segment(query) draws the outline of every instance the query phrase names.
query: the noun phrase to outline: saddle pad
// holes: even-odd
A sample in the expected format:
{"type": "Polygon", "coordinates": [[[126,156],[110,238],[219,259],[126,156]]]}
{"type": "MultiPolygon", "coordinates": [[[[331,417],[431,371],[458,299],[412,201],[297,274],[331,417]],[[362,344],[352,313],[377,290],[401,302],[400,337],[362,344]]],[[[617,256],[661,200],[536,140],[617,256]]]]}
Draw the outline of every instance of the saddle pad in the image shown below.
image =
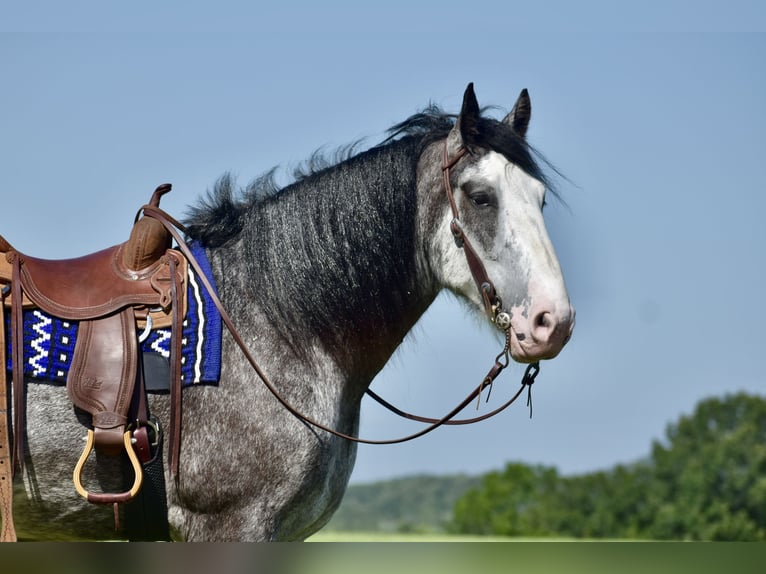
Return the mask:
{"type": "MultiPolygon", "coordinates": [[[[220,377],[222,320],[204,286],[199,280],[191,265],[188,265],[188,309],[183,321],[182,362],[182,384],[217,384],[220,377]]],[[[24,374],[27,379],[44,382],[65,384],[78,332],[78,322],[63,320],[49,315],[38,309],[23,310],[24,352],[24,374]]],[[[170,355],[171,329],[154,329],[141,344],[141,351],[157,353],[169,359],[170,355]]],[[[188,245],[211,284],[215,283],[205,251],[197,241],[188,245]]],[[[7,370],[11,372],[10,325],[10,313],[6,313],[7,370]]]]}

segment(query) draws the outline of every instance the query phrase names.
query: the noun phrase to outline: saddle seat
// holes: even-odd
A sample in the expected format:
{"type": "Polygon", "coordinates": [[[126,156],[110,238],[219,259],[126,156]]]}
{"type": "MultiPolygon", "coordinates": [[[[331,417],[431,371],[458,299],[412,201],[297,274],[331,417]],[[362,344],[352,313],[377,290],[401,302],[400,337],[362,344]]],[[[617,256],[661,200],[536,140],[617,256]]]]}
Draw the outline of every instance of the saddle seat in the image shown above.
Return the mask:
{"type": "MultiPolygon", "coordinates": [[[[24,409],[22,309],[36,307],[55,317],[79,322],[78,333],[67,381],[67,393],[74,404],[92,416],[86,447],[74,469],[74,482],[76,491],[91,502],[118,503],[130,500],[140,490],[142,470],[132,445],[135,440],[129,426],[129,415],[134,418],[136,405],[141,403],[136,383],[142,377],[137,331],[149,322],[156,327],[172,327],[176,342],[171,353],[171,380],[171,393],[180,387],[180,342],[181,324],[186,308],[186,283],[187,262],[183,254],[171,248],[173,237],[159,220],[141,214],[143,207],[136,218],[128,241],[82,257],[58,260],[36,258],[18,252],[0,235],[0,285],[3,299],[0,308],[0,348],[0,393],[5,397],[7,385],[5,361],[4,314],[10,308],[14,423],[13,457],[11,466],[14,471],[23,466],[24,409]],[[88,492],[82,485],[80,474],[92,448],[106,455],[117,455],[126,451],[135,471],[134,485],[128,492],[113,494],[88,492]]],[[[0,508],[3,512],[3,539],[14,536],[7,529],[11,505],[0,496],[0,508]]],[[[156,188],[148,205],[158,209],[161,196],[171,190],[169,183],[156,188]]],[[[180,400],[174,400],[171,427],[175,427],[180,416],[180,400]]],[[[7,425],[7,412],[0,409],[0,436],[7,425]]],[[[4,446],[0,439],[0,456],[4,446]]]]}
{"type": "MultiPolygon", "coordinates": [[[[61,260],[51,260],[36,258],[11,251],[11,257],[21,257],[20,274],[24,297],[23,304],[27,307],[38,307],[54,316],[70,320],[86,320],[101,317],[127,307],[161,308],[166,311],[170,305],[171,278],[166,253],[146,268],[135,270],[125,266],[123,254],[129,248],[128,244],[120,244],[83,257],[61,260]]],[[[11,282],[13,262],[6,256],[0,266],[0,281],[11,282]]],[[[11,306],[15,303],[12,294],[5,302],[6,306],[11,306]]]]}

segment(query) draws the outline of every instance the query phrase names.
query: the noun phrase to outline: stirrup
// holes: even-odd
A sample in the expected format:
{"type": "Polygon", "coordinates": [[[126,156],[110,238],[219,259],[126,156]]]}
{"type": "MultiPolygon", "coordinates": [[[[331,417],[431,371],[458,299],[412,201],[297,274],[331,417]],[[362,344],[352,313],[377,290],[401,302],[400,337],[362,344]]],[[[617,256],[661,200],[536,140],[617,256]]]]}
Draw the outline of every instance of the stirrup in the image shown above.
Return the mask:
{"type": "Polygon", "coordinates": [[[134,483],[130,490],[120,493],[90,493],[82,484],[82,471],[85,463],[94,447],[95,439],[95,435],[93,429],[88,429],[87,442],[84,450],[74,469],[73,478],[75,488],[78,493],[89,502],[94,503],[112,504],[117,503],[124,503],[134,498],[141,488],[143,480],[143,474],[141,465],[135,453],[132,443],[132,432],[129,430],[124,433],[124,444],[125,450],[130,460],[135,476],[134,483]]]}

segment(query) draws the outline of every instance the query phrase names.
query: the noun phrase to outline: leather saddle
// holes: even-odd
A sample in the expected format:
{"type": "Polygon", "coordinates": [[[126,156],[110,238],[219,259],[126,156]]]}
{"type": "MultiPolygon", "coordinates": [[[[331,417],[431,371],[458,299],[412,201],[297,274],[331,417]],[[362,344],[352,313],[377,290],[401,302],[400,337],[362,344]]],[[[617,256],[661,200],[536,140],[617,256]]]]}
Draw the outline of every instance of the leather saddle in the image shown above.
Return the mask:
{"type": "MultiPolygon", "coordinates": [[[[171,380],[171,393],[180,387],[180,351],[181,325],[185,311],[187,261],[181,253],[171,248],[172,236],[159,220],[142,214],[143,207],[137,215],[129,239],[124,243],[76,259],[48,260],[28,256],[16,250],[0,236],[0,287],[2,291],[0,310],[0,449],[0,490],[10,487],[12,473],[24,466],[24,432],[23,328],[22,309],[38,308],[55,317],[78,322],[78,332],[66,385],[68,394],[74,405],[88,413],[92,421],[85,448],[75,468],[73,476],[76,491],[90,502],[114,504],[131,500],[141,488],[142,470],[137,452],[141,447],[138,434],[145,429],[135,406],[145,401],[143,388],[137,390],[137,380],[141,380],[138,332],[151,326],[171,327],[174,342],[171,353],[171,380]],[[82,484],[81,475],[84,464],[94,448],[102,455],[127,455],[135,473],[133,486],[124,493],[90,493],[82,484]],[[11,313],[13,452],[9,453],[7,398],[5,323],[4,313],[11,313]]],[[[3,512],[3,538],[14,537],[9,494],[7,502],[0,491],[0,508],[3,512]]],[[[148,205],[158,209],[161,196],[171,190],[169,183],[156,188],[148,205]]],[[[171,420],[171,427],[178,425],[180,414],[174,405],[175,421],[171,420]]],[[[170,397],[180,407],[180,389],[177,398],[170,397]]]]}

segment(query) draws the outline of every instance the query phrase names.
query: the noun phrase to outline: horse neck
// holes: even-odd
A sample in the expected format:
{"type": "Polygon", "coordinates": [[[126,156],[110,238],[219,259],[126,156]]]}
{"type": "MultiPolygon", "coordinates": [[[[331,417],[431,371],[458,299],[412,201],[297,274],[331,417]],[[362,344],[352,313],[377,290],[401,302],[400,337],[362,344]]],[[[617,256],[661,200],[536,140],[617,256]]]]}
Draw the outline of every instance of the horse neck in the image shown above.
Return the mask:
{"type": "Polygon", "coordinates": [[[368,385],[437,294],[432,281],[423,274],[418,255],[422,250],[417,221],[416,162],[401,144],[372,150],[296,183],[274,197],[250,206],[237,248],[242,252],[231,257],[231,265],[240,260],[241,269],[224,271],[229,275],[235,273],[241,276],[234,301],[244,313],[257,311],[265,316],[270,329],[274,329],[299,357],[310,360],[317,351],[329,355],[348,376],[368,385]]]}

